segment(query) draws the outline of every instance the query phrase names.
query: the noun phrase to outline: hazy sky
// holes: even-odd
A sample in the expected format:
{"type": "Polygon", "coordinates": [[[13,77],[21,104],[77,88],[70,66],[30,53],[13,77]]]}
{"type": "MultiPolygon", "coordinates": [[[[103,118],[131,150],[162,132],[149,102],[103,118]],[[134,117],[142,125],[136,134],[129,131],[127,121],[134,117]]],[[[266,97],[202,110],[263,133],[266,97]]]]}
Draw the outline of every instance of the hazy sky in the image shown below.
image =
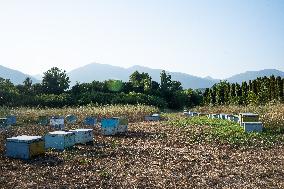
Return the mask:
{"type": "Polygon", "coordinates": [[[284,71],[284,0],[75,0],[0,0],[0,64],[30,74],[41,73],[54,66],[70,71],[75,68],[94,62],[127,67],[138,65],[183,72],[203,77],[209,75],[213,77],[222,79],[237,73],[249,70],[258,70],[266,68],[274,68],[284,71]]]}

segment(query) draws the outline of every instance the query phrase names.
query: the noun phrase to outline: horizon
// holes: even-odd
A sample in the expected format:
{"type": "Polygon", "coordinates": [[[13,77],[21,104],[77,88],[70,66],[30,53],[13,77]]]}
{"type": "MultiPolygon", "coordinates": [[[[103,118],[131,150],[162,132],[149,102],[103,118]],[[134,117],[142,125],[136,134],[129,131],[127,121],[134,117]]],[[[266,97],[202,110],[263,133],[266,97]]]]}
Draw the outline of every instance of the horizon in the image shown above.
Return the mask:
{"type": "Polygon", "coordinates": [[[1,25],[0,36],[0,64],[4,66],[33,76],[44,72],[53,67],[58,67],[69,72],[77,68],[96,62],[103,64],[128,68],[137,65],[157,69],[162,69],[172,72],[180,72],[203,78],[209,76],[215,79],[224,79],[243,72],[270,69],[284,70],[284,1],[269,1],[263,0],[241,1],[234,0],[229,2],[224,0],[212,1],[207,0],[199,1],[166,1],[158,0],[154,2],[147,0],[139,2],[132,2],[128,0],[121,0],[95,1],[85,0],[80,2],[63,0],[59,2],[52,0],[45,2],[30,0],[23,2],[16,0],[6,2],[0,0],[0,21],[1,25]]]}

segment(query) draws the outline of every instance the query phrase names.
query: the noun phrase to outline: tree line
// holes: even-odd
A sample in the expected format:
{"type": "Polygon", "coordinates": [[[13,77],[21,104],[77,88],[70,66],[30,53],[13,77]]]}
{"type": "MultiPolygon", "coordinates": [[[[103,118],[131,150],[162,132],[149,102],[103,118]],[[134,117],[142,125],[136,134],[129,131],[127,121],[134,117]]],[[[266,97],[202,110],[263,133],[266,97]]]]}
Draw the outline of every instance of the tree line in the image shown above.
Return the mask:
{"type": "Polygon", "coordinates": [[[42,83],[33,83],[29,77],[24,80],[23,84],[15,85],[8,79],[0,78],[0,105],[13,107],[22,106],[56,107],[96,104],[100,105],[113,104],[141,104],[152,105],[164,108],[179,109],[185,107],[191,107],[202,103],[202,94],[199,90],[183,89],[180,81],[174,81],[169,74],[164,71],[161,72],[160,77],[160,82],[154,81],[151,78],[148,73],[140,72],[136,71],[129,76],[129,81],[125,82],[118,80],[95,81],[88,83],[81,83],[77,82],[74,86],[70,87],[70,79],[64,70],[62,70],[56,67],[54,67],[43,73],[42,83]]]}
{"type": "Polygon", "coordinates": [[[207,88],[203,94],[203,104],[207,105],[211,104],[212,105],[227,105],[231,104],[238,105],[247,105],[251,104],[256,105],[262,105],[272,101],[277,102],[284,102],[284,91],[283,93],[284,78],[279,77],[281,76],[276,77],[273,75],[269,77],[260,77],[254,80],[245,81],[241,84],[235,83],[229,83],[226,81],[221,81],[210,88],[207,88]]]}

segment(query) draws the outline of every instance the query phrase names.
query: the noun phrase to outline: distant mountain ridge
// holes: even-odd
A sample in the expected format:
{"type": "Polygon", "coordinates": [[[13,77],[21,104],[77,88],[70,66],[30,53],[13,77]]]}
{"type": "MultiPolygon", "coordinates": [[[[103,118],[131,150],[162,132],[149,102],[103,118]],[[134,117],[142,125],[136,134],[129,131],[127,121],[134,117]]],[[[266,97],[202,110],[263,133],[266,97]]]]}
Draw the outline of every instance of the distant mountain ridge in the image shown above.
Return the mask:
{"type": "MultiPolygon", "coordinates": [[[[133,66],[129,68],[125,68],[103,64],[93,63],[94,64],[89,64],[79,68],[73,70],[67,73],[71,80],[71,84],[75,84],[76,81],[81,82],[91,82],[94,80],[102,81],[110,79],[118,79],[124,81],[128,81],[130,76],[134,71],[145,72],[149,74],[153,80],[160,82],[160,74],[163,69],[152,69],[147,67],[139,66],[133,66]]],[[[208,79],[190,75],[188,74],[176,72],[167,72],[172,76],[172,80],[176,80],[181,82],[184,88],[204,88],[211,87],[215,82],[215,81],[208,79]]]]}
{"type": "Polygon", "coordinates": [[[226,79],[228,82],[233,83],[240,83],[244,81],[247,81],[255,79],[258,77],[262,77],[266,76],[268,77],[272,75],[277,76],[284,77],[284,72],[274,69],[263,69],[265,70],[255,71],[248,71],[243,73],[237,74],[233,76],[226,79]]]}
{"type": "MultiPolygon", "coordinates": [[[[93,63],[75,69],[67,73],[71,81],[71,86],[75,84],[77,80],[79,83],[91,82],[95,80],[100,81],[111,79],[116,79],[124,81],[128,81],[130,76],[134,71],[145,72],[149,74],[152,78],[154,80],[158,82],[160,81],[160,74],[163,69],[154,69],[142,66],[137,65],[127,68],[119,67],[106,64],[93,63]]],[[[220,79],[215,79],[209,76],[203,78],[184,73],[176,72],[172,72],[166,71],[172,76],[172,80],[176,80],[181,82],[184,88],[192,88],[194,89],[207,88],[212,86],[220,81],[220,79]]],[[[232,83],[246,81],[255,79],[258,77],[268,76],[268,77],[272,75],[284,77],[284,72],[274,69],[266,69],[258,71],[249,71],[242,73],[234,75],[231,77],[224,79],[232,83]]],[[[16,70],[11,69],[0,65],[0,77],[11,80],[15,84],[22,84],[26,77],[31,77],[34,84],[40,82],[42,75],[39,74],[34,77],[16,70]]]]}
{"type": "Polygon", "coordinates": [[[30,77],[32,79],[33,83],[37,83],[40,81],[38,80],[32,76],[28,75],[16,70],[5,67],[0,65],[0,77],[4,78],[5,79],[10,79],[10,81],[14,84],[23,84],[23,80],[24,81],[26,77],[30,77]]]}

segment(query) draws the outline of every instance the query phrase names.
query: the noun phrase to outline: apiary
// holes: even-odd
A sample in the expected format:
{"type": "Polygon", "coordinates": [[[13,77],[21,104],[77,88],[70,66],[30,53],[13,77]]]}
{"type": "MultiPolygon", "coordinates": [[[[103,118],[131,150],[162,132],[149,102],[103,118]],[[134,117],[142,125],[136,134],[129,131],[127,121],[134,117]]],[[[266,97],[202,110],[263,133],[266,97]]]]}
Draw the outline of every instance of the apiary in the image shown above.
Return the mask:
{"type": "Polygon", "coordinates": [[[14,115],[10,115],[6,117],[7,119],[7,125],[15,125],[16,123],[16,116],[14,115]]]}
{"type": "Polygon", "coordinates": [[[50,122],[50,126],[55,129],[63,130],[64,128],[64,117],[57,116],[53,116],[52,118],[51,116],[50,122]]]}
{"type": "Polygon", "coordinates": [[[8,157],[24,159],[30,159],[35,156],[42,154],[44,154],[45,151],[44,146],[44,142],[41,136],[32,136],[22,135],[24,136],[19,136],[15,137],[7,138],[6,145],[6,156],[8,157]]]}
{"type": "Polygon", "coordinates": [[[239,115],[239,119],[240,125],[243,125],[243,122],[259,122],[259,116],[258,114],[248,113],[240,113],[239,115]]]}
{"type": "Polygon", "coordinates": [[[71,147],[75,145],[75,133],[71,132],[61,131],[55,131],[53,132],[49,132],[49,133],[45,135],[45,148],[48,149],[63,150],[67,148],[71,147]]]}
{"type": "Polygon", "coordinates": [[[77,121],[77,117],[74,115],[67,115],[65,118],[67,123],[70,124],[75,124],[77,121]]]}
{"type": "Polygon", "coordinates": [[[262,132],[263,128],[263,126],[262,122],[243,122],[243,127],[245,132],[262,132]]]}
{"type": "Polygon", "coordinates": [[[119,124],[119,118],[104,118],[103,120],[102,118],[101,125],[101,131],[103,135],[113,135],[117,134],[117,128],[119,124]]]}
{"type": "Polygon", "coordinates": [[[145,118],[145,121],[159,121],[160,119],[160,115],[158,114],[154,114],[146,116],[145,116],[144,120],[145,118]]]}
{"type": "Polygon", "coordinates": [[[93,126],[95,126],[97,122],[97,119],[93,117],[86,117],[84,120],[84,125],[93,126]]]}
{"type": "Polygon", "coordinates": [[[93,142],[93,137],[94,137],[93,133],[93,129],[76,129],[74,130],[69,130],[69,132],[71,132],[75,134],[75,143],[78,144],[84,144],[93,142]]]}
{"type": "Polygon", "coordinates": [[[48,125],[49,121],[49,118],[46,116],[39,116],[38,120],[38,124],[44,126],[48,125]]]}
{"type": "Polygon", "coordinates": [[[119,124],[117,128],[117,133],[122,134],[127,132],[128,130],[128,120],[125,118],[119,118],[119,124]]]}

